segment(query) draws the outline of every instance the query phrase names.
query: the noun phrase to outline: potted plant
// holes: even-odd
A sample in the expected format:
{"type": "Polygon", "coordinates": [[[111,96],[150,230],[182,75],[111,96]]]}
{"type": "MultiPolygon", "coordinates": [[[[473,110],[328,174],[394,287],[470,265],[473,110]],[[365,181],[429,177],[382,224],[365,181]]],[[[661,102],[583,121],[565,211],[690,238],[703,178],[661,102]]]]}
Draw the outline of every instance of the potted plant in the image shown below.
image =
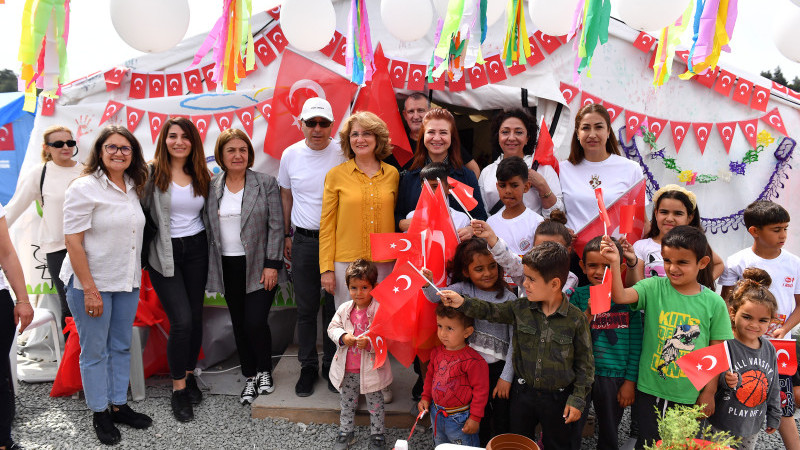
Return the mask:
{"type": "Polygon", "coordinates": [[[659,433],[662,439],[651,446],[645,446],[649,450],[696,450],[730,449],[740,443],[740,439],[733,437],[727,432],[712,432],[710,424],[702,428],[700,420],[706,417],[703,411],[703,405],[696,405],[692,406],[677,406],[668,410],[658,421],[659,433]],[[704,439],[696,438],[702,435],[704,439]]]}

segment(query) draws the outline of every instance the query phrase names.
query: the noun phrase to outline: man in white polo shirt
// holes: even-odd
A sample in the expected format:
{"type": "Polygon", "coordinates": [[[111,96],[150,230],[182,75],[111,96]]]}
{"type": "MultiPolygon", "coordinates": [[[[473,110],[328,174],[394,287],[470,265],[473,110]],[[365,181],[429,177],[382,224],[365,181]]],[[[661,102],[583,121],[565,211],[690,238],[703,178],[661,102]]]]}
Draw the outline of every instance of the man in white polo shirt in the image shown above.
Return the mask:
{"type": "MultiPolygon", "coordinates": [[[[278,178],[283,208],[285,236],[285,257],[291,260],[295,299],[297,306],[297,328],[299,344],[298,357],[302,367],[300,376],[295,387],[296,394],[301,397],[311,396],[319,369],[316,345],[317,333],[317,318],[320,306],[321,291],[324,295],[323,312],[323,352],[322,375],[327,379],[330,365],[336,349],[335,344],[324,333],[335,312],[333,296],[321,289],[319,262],[319,231],[323,192],[323,182],[328,171],[335,166],[345,161],[338,142],[331,139],[334,118],[331,106],[326,100],[314,97],[305,102],[300,117],[305,138],[287,148],[281,158],[278,178]]],[[[329,390],[337,391],[328,380],[329,390]]]]}

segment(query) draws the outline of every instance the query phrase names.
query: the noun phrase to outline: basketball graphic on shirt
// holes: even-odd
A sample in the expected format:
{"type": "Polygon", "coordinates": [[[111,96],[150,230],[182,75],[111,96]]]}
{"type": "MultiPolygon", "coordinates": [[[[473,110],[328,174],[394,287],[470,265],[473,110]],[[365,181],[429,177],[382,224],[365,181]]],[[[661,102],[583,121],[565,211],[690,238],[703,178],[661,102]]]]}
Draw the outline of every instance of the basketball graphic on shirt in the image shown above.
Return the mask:
{"type": "Polygon", "coordinates": [[[742,404],[748,407],[753,408],[763,403],[766,399],[769,386],[768,380],[765,374],[759,370],[749,370],[741,375],[741,386],[736,391],[736,397],[742,404]]]}

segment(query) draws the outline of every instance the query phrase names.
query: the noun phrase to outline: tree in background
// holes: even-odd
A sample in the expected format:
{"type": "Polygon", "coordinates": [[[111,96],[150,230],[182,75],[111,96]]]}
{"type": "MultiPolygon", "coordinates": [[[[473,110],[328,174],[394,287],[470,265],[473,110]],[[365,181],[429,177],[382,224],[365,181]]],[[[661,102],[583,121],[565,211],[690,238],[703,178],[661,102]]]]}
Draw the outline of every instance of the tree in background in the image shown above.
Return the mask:
{"type": "Polygon", "coordinates": [[[762,71],[760,75],[773,81],[781,85],[788,87],[793,90],[800,92],[800,77],[795,76],[791,83],[788,82],[779,65],[772,71],[762,71]]]}
{"type": "Polygon", "coordinates": [[[16,74],[12,70],[4,69],[0,71],[0,92],[18,92],[18,79],[16,74]]]}

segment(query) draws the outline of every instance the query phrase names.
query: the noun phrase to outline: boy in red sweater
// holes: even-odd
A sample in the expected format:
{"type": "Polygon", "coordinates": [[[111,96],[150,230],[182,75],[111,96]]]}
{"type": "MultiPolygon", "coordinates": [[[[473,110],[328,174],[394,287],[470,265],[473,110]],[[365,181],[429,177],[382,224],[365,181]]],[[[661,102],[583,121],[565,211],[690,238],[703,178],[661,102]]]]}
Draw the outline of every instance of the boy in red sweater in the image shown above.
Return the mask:
{"type": "Polygon", "coordinates": [[[476,447],[480,446],[478,430],[489,395],[489,380],[488,365],[482,356],[466,344],[466,340],[474,331],[474,320],[451,307],[439,304],[436,309],[438,336],[443,345],[433,349],[426,374],[422,398],[418,405],[419,412],[430,409],[431,419],[434,426],[434,446],[449,443],[476,447]]]}

